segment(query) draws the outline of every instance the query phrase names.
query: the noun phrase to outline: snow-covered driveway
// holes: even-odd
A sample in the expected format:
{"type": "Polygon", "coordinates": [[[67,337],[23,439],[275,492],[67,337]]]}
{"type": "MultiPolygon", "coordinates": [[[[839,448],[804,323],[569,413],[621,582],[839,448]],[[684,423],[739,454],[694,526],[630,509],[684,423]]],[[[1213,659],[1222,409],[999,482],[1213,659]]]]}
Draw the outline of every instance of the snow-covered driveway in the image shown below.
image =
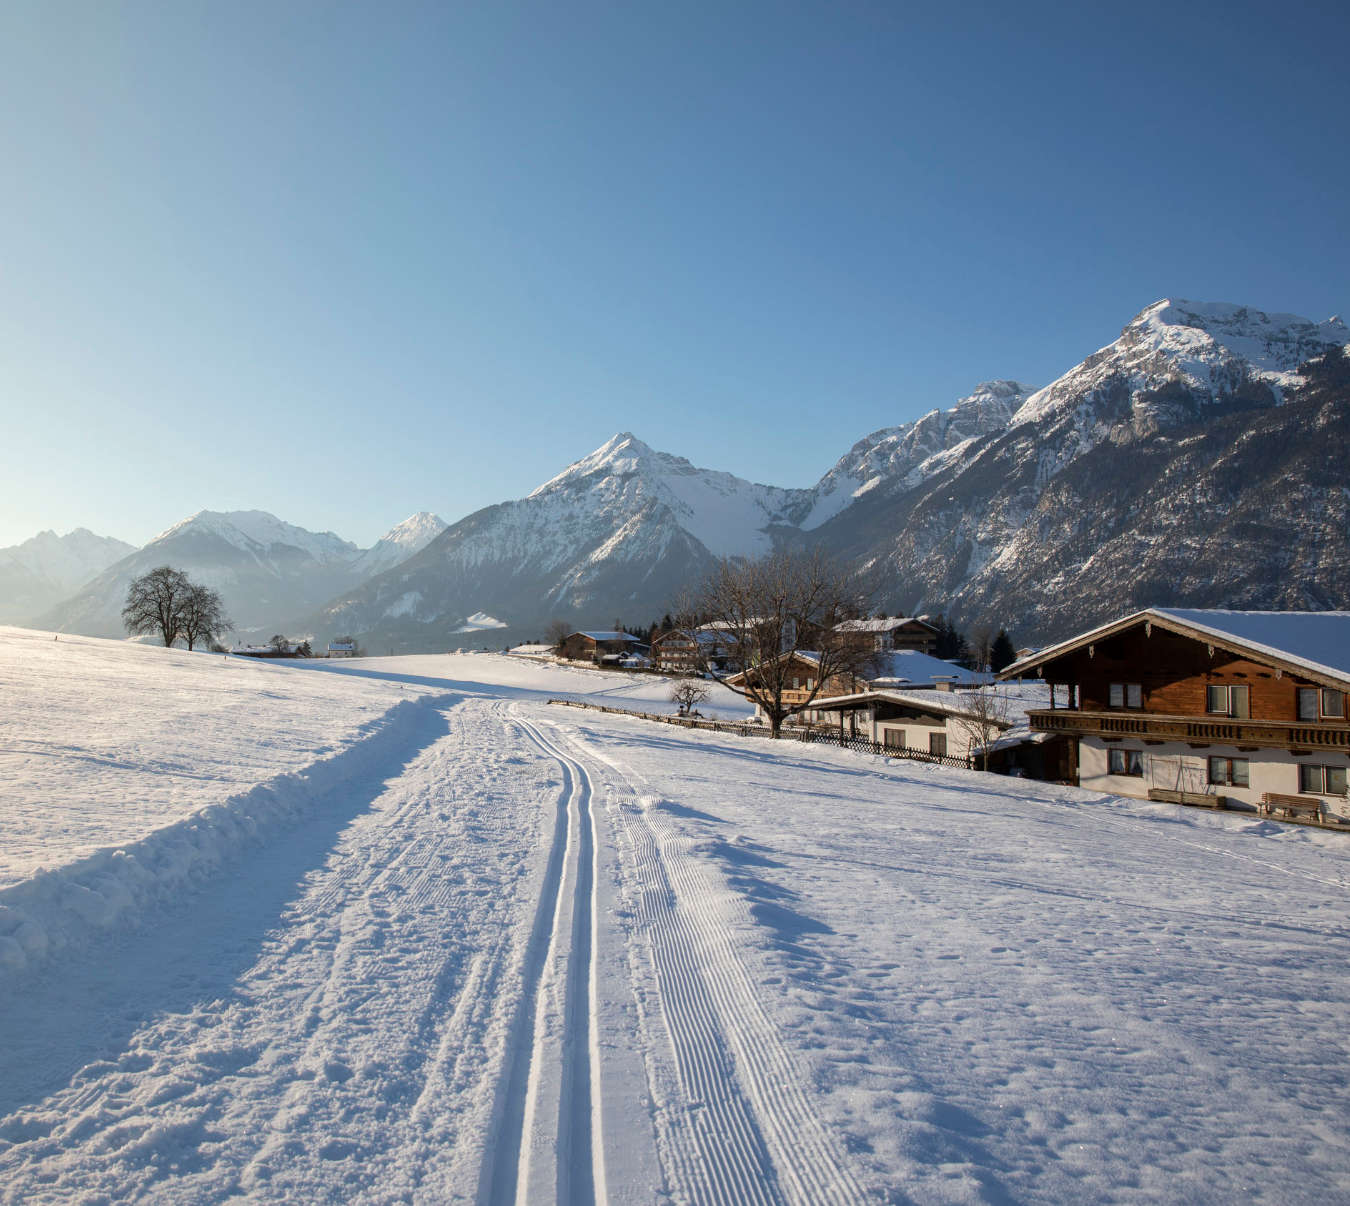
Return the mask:
{"type": "Polygon", "coordinates": [[[367,667],[396,709],[327,775],[310,776],[320,793],[229,861],[178,883],[131,927],[67,945],[0,986],[0,1200],[564,1202],[1321,1202],[1350,1197],[1350,1130],[1347,1126],[1350,844],[1342,836],[787,743],[696,733],[544,703],[553,672],[473,683],[462,659],[439,681],[433,663],[367,667]]]}

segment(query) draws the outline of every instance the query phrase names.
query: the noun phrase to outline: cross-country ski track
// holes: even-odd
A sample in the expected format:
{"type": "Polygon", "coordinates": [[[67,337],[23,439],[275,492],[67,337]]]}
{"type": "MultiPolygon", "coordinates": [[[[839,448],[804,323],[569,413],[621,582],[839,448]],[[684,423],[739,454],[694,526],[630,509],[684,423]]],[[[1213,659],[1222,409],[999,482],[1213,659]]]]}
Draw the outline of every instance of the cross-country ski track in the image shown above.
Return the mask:
{"type": "MultiPolygon", "coordinates": [[[[815,1203],[1322,1202],[1350,1195],[1345,999],[1350,998],[1350,840],[1244,819],[786,742],[686,730],[546,704],[561,688],[581,697],[661,688],[493,657],[374,659],[365,665],[280,671],[97,645],[108,681],[145,660],[197,705],[195,744],[171,720],[119,748],[98,713],[64,722],[86,736],[64,762],[55,727],[1,730],[0,751],[65,793],[59,819],[75,857],[52,870],[0,877],[0,1203],[281,1201],[700,1206],[815,1203]],[[119,831],[116,791],[133,782],[160,828],[119,831]],[[88,811],[104,845],[75,832],[88,811]]],[[[40,802],[4,786],[0,798],[23,801],[24,851],[41,848],[40,802]]],[[[63,642],[39,650],[57,668],[80,654],[63,642]]],[[[75,676],[60,707],[79,709],[85,680],[75,676]]]]}

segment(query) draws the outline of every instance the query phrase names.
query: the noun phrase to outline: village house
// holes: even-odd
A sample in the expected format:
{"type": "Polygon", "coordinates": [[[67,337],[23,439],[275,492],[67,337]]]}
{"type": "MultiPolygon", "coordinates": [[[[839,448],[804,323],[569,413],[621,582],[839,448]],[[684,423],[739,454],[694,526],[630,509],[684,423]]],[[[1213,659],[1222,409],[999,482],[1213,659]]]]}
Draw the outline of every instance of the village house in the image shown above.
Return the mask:
{"type": "Polygon", "coordinates": [[[734,640],[722,630],[713,625],[706,625],[694,630],[675,630],[662,634],[653,641],[651,653],[654,666],[664,673],[683,675],[698,673],[705,667],[714,670],[739,668],[733,665],[734,640]]]}
{"type": "Polygon", "coordinates": [[[1332,821],[1350,816],[1346,785],[1350,767],[1350,719],[1346,711],[1350,686],[1350,612],[1252,612],[1150,608],[1077,636],[1013,663],[1000,678],[1037,676],[1050,686],[1050,708],[1029,713],[1032,730],[1071,737],[1070,781],[1113,794],[1259,810],[1296,819],[1332,821]]]}
{"type": "MultiPolygon", "coordinates": [[[[835,676],[822,687],[810,708],[792,717],[790,722],[796,724],[838,723],[838,716],[825,714],[819,706],[829,699],[852,696],[863,692],[889,689],[899,691],[950,691],[956,688],[971,688],[990,683],[991,677],[914,650],[896,650],[876,655],[855,673],[835,676]]],[[[783,702],[793,707],[805,703],[815,689],[819,675],[819,655],[808,651],[797,651],[786,656],[792,660],[787,682],[792,685],[782,691],[783,702]]],[[[728,677],[727,682],[734,686],[745,683],[746,673],[728,677]]],[[[756,720],[763,720],[761,709],[756,708],[756,720]]]]}
{"type": "Polygon", "coordinates": [[[931,656],[935,651],[938,635],[937,627],[915,617],[889,617],[891,618],[848,620],[837,625],[835,631],[851,638],[878,652],[887,652],[892,650],[911,649],[931,656]]]}
{"type": "Polygon", "coordinates": [[[640,651],[644,647],[639,638],[627,632],[611,631],[573,632],[563,642],[561,651],[563,659],[575,661],[588,661],[598,665],[616,663],[627,654],[640,651]]]}

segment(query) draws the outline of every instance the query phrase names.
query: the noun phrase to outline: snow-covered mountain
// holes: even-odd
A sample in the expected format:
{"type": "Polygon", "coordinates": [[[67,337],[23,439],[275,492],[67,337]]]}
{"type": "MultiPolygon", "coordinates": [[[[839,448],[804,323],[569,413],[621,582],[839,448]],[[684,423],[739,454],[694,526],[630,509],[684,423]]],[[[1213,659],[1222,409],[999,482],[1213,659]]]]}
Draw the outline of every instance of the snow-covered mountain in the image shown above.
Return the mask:
{"type": "Polygon", "coordinates": [[[349,630],[369,635],[369,643],[378,648],[436,648],[481,612],[502,619],[515,632],[540,631],[550,618],[576,619],[602,612],[607,623],[617,614],[644,621],[672,606],[677,595],[698,579],[718,556],[757,556],[772,548],[773,531],[807,500],[809,492],[754,484],[727,473],[701,469],[682,458],[655,451],[629,433],[621,433],[521,499],[486,508],[449,527],[416,556],[340,598],[306,622],[319,635],[349,630]]]}
{"type": "Polygon", "coordinates": [[[351,565],[359,578],[364,580],[392,568],[420,551],[448,526],[445,520],[433,513],[422,511],[411,516],[390,530],[374,545],[357,556],[351,565]]]}
{"type": "Polygon", "coordinates": [[[978,438],[1005,429],[1014,413],[1036,390],[1014,381],[1001,380],[983,383],[949,410],[933,410],[914,422],[882,429],[859,440],[813,488],[810,508],[799,520],[804,531],[818,528],[868,492],[884,485],[916,486],[978,438]]]}
{"type": "Polygon", "coordinates": [[[443,519],[423,511],[395,526],[370,549],[362,549],[330,532],[313,532],[258,510],[226,512],[203,510],[171,526],[139,550],[132,549],[75,593],[37,617],[38,626],[99,636],[122,635],[120,612],[130,580],[158,566],[170,564],[219,592],[240,634],[283,629],[336,595],[412,556],[445,528],[443,519]]]}
{"type": "Polygon", "coordinates": [[[1005,624],[1022,639],[1035,641],[1148,604],[1260,607],[1350,605],[1346,561],[1349,472],[1328,450],[1343,447],[1350,421],[1342,353],[1350,333],[1338,318],[1321,323],[1224,304],[1163,300],[1139,313],[1116,340],[1025,400],[1006,426],[959,447],[916,482],[912,477],[880,483],[816,531],[816,538],[870,569],[892,606],[946,611],[962,622],[1005,624]]]}
{"type": "Polygon", "coordinates": [[[1006,626],[1020,641],[1040,641],[1141,606],[1350,607],[1350,473],[1339,451],[1350,443],[1350,331],[1338,318],[1319,322],[1234,305],[1165,299],[1142,310],[1113,341],[1040,390],[1009,380],[986,382],[953,406],[864,437],[810,489],[774,488],[695,466],[621,433],[522,499],[496,504],[447,527],[433,515],[415,515],[365,553],[329,533],[309,533],[260,512],[200,513],[171,529],[42,619],[95,634],[118,632],[117,611],[130,575],[169,561],[221,589],[239,624],[325,637],[350,632],[377,649],[452,649],[489,617],[502,640],[541,634],[550,620],[609,625],[615,618],[644,622],[673,608],[718,556],[758,556],[781,542],[821,545],[872,579],[880,606],[945,613],[961,624],[1006,626]]]}
{"type": "Polygon", "coordinates": [[[84,528],[78,528],[61,537],[49,529],[18,545],[0,550],[0,622],[14,623],[29,619],[70,595],[109,566],[133,551],[135,547],[115,538],[99,536],[84,528]]]}

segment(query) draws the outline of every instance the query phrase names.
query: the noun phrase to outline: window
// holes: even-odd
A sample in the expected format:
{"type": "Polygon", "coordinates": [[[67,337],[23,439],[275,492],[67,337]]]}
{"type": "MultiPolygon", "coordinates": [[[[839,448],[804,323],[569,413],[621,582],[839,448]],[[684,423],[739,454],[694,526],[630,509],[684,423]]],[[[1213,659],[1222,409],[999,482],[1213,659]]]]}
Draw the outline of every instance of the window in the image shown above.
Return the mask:
{"type": "Polygon", "coordinates": [[[929,741],[930,753],[935,755],[946,756],[948,751],[946,734],[934,733],[929,735],[929,741]]]}
{"type": "Polygon", "coordinates": [[[904,730],[900,730],[887,728],[883,730],[883,744],[888,748],[895,748],[902,749],[906,746],[904,730]]]}
{"type": "Polygon", "coordinates": [[[1208,758],[1208,782],[1213,785],[1248,787],[1250,783],[1249,772],[1249,761],[1244,758],[1212,757],[1208,758]]]}
{"type": "Polygon", "coordinates": [[[1206,688],[1206,713],[1244,719],[1249,717],[1250,688],[1246,685],[1208,684],[1206,688]]]}
{"type": "Polygon", "coordinates": [[[1347,767],[1311,764],[1299,764],[1299,786],[1300,792],[1315,794],[1343,796],[1347,794],[1347,767]]]}
{"type": "Polygon", "coordinates": [[[1111,748],[1108,752],[1109,773],[1117,775],[1143,776],[1143,756],[1142,751],[1116,748],[1111,748]]]}
{"type": "Polygon", "coordinates": [[[1142,708],[1142,685],[1137,683],[1110,683],[1109,688],[1109,707],[1114,708],[1123,708],[1138,709],[1142,708]]]}
{"type": "Polygon", "coordinates": [[[1335,689],[1308,687],[1297,688],[1297,711],[1298,719],[1304,721],[1315,721],[1319,719],[1344,719],[1346,714],[1345,692],[1335,689]]]}

